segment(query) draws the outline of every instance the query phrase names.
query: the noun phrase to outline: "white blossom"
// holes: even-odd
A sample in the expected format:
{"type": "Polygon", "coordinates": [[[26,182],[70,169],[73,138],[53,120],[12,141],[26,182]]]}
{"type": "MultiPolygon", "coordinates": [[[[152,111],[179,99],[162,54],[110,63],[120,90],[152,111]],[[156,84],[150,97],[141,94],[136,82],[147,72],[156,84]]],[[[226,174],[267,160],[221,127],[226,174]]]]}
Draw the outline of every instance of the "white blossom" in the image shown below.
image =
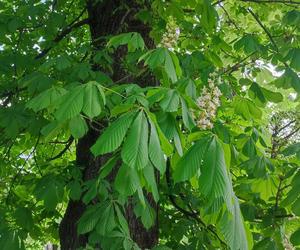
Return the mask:
{"type": "MultiPolygon", "coordinates": [[[[208,81],[208,87],[205,86],[203,87],[201,96],[197,99],[197,103],[198,107],[202,110],[198,118],[197,122],[197,126],[202,129],[212,129],[213,127],[213,122],[211,122],[215,119],[216,115],[217,109],[220,105],[220,97],[222,94],[218,87],[216,86],[211,78],[209,78],[208,81]]],[[[210,73],[209,77],[214,77],[215,75],[210,73]]]]}
{"type": "Polygon", "coordinates": [[[176,45],[180,34],[180,30],[176,24],[174,20],[171,19],[167,24],[166,28],[166,32],[163,34],[161,42],[158,45],[158,47],[164,47],[170,49],[174,48],[176,45]]]}

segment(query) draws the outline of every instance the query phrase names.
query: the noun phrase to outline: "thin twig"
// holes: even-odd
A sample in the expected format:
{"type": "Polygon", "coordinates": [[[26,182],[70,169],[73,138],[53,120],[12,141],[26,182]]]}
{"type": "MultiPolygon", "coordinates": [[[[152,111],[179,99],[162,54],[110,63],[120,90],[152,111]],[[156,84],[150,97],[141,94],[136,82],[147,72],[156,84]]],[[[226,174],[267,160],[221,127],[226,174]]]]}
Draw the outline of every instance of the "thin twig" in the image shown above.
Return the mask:
{"type": "Polygon", "coordinates": [[[251,9],[252,8],[247,8],[247,11],[253,16],[256,21],[264,31],[266,33],[274,47],[277,52],[279,51],[278,47],[273,38],[271,34],[268,30],[262,23],[259,18],[251,9]]]}
{"type": "Polygon", "coordinates": [[[66,145],[62,151],[61,151],[56,155],[46,160],[49,162],[59,158],[69,149],[72,144],[74,140],[74,139],[71,135],[70,137],[67,144],[66,145]]]}

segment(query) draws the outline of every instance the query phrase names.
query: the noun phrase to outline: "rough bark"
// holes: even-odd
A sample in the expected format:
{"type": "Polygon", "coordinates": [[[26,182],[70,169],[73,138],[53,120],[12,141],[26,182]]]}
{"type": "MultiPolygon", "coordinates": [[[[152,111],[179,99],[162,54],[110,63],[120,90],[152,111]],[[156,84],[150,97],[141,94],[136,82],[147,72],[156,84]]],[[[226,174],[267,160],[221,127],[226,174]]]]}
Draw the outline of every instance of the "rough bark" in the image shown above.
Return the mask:
{"type": "MultiPolygon", "coordinates": [[[[109,0],[99,1],[93,1],[91,0],[87,2],[87,6],[92,43],[96,48],[100,48],[104,45],[102,38],[107,36],[125,32],[135,31],[140,33],[143,37],[148,48],[152,47],[153,43],[149,36],[149,28],[133,17],[141,7],[134,1],[109,0]]],[[[80,201],[74,201],[70,200],[65,214],[60,226],[60,241],[62,250],[74,250],[87,244],[87,236],[78,236],[76,232],[76,223],[85,210],[86,206],[80,201]]],[[[83,176],[84,180],[95,178],[101,165],[105,162],[107,157],[98,157],[96,160],[91,154],[89,149],[94,143],[99,134],[90,126],[89,133],[78,141],[76,152],[76,157],[77,164],[83,168],[83,176]]],[[[139,219],[134,215],[132,202],[129,204],[126,210],[126,215],[133,240],[138,244],[141,249],[151,248],[158,242],[158,225],[157,220],[153,227],[149,230],[145,229],[139,219]]],[[[113,75],[110,76],[115,82],[123,78],[126,74],[121,66],[122,57],[126,54],[126,49],[122,48],[117,50],[114,55],[113,75]]],[[[141,86],[150,85],[154,85],[155,81],[153,77],[147,75],[147,78],[142,78],[136,79],[132,78],[126,79],[134,81],[141,86]]],[[[154,201],[151,195],[147,195],[148,201],[157,212],[158,206],[154,201]]],[[[112,175],[113,177],[118,169],[114,169],[112,175]]]]}

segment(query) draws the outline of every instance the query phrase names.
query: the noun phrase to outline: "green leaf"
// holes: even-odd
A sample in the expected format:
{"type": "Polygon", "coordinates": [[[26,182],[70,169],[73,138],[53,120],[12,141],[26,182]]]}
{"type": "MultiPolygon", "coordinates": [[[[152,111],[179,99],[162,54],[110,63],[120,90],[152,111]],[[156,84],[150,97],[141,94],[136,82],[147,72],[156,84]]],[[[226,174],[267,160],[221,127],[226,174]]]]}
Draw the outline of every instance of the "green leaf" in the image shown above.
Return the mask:
{"type": "Polygon", "coordinates": [[[16,222],[19,226],[28,231],[32,230],[33,225],[34,227],[34,222],[32,216],[32,212],[28,208],[22,207],[18,207],[16,211],[15,212],[14,216],[16,220],[16,222]]]}
{"type": "Polygon", "coordinates": [[[290,60],[290,67],[291,67],[297,71],[300,71],[300,48],[294,48],[290,50],[287,56],[287,59],[290,60]]]}
{"type": "Polygon", "coordinates": [[[202,138],[198,141],[192,146],[189,149],[178,162],[176,166],[175,165],[174,176],[174,181],[177,182],[185,181],[191,179],[198,171],[198,175],[200,175],[201,171],[202,162],[211,138],[210,136],[207,136],[202,138]]]}
{"type": "Polygon", "coordinates": [[[52,106],[56,104],[60,97],[66,93],[66,90],[62,88],[58,87],[53,87],[49,89],[44,91],[37,96],[30,100],[26,105],[26,107],[31,109],[37,112],[43,109],[47,108],[52,105],[52,106]]]}
{"type": "Polygon", "coordinates": [[[225,212],[220,222],[219,221],[219,225],[224,236],[226,241],[230,247],[231,249],[248,250],[248,242],[243,220],[239,205],[238,199],[235,196],[234,198],[233,213],[225,212]]]}
{"type": "Polygon", "coordinates": [[[173,83],[177,81],[177,76],[174,64],[171,56],[171,55],[169,54],[173,52],[170,52],[166,49],[165,48],[165,52],[164,65],[165,71],[173,83]]]}
{"type": "Polygon", "coordinates": [[[300,244],[300,229],[299,229],[293,233],[290,238],[291,243],[295,246],[299,246],[300,244]]]}
{"type": "Polygon", "coordinates": [[[102,215],[98,210],[99,210],[99,205],[95,205],[87,208],[79,220],[77,230],[78,234],[85,234],[92,231],[94,229],[102,215]]]}
{"type": "Polygon", "coordinates": [[[156,129],[161,143],[161,147],[163,151],[166,155],[166,156],[170,156],[173,152],[173,148],[169,141],[166,137],[164,133],[162,131],[156,119],[156,116],[152,113],[147,112],[148,115],[150,119],[154,124],[156,129]]]}
{"type": "Polygon", "coordinates": [[[69,126],[72,136],[76,139],[83,137],[87,132],[88,131],[88,127],[84,119],[79,115],[71,119],[69,123],[69,126]]]}
{"type": "Polygon", "coordinates": [[[221,200],[225,202],[229,211],[233,210],[232,197],[233,193],[231,181],[228,174],[222,145],[215,136],[209,142],[206,151],[203,156],[203,164],[201,168],[201,174],[199,178],[199,188],[200,190],[208,200],[208,207],[212,207],[216,201],[221,200]]]}
{"type": "Polygon", "coordinates": [[[50,176],[44,176],[37,184],[35,190],[35,194],[38,200],[43,200],[45,206],[47,210],[54,210],[57,204],[62,201],[64,192],[64,185],[58,179],[53,176],[49,175],[50,176]]]}
{"type": "Polygon", "coordinates": [[[85,84],[84,93],[84,101],[83,105],[82,110],[88,117],[92,118],[99,115],[100,114],[105,103],[105,96],[103,91],[100,85],[96,82],[89,82],[85,84]]]}
{"type": "Polygon", "coordinates": [[[63,55],[64,56],[59,56],[57,59],[56,57],[55,64],[56,69],[61,71],[66,69],[72,66],[72,65],[68,57],[63,55]]]}
{"type": "Polygon", "coordinates": [[[185,100],[182,98],[181,97],[182,112],[182,116],[183,122],[187,129],[191,130],[195,127],[195,123],[193,119],[191,114],[190,113],[187,105],[185,100]]]}
{"type": "Polygon", "coordinates": [[[116,226],[115,216],[114,211],[114,207],[111,205],[113,204],[109,204],[101,206],[101,210],[97,212],[101,214],[99,221],[96,226],[96,230],[99,235],[108,235],[116,226]]]}
{"type": "Polygon", "coordinates": [[[286,25],[296,26],[299,27],[300,21],[300,13],[299,11],[294,9],[295,10],[288,11],[284,16],[282,20],[283,24],[286,25]]]}
{"type": "Polygon", "coordinates": [[[151,163],[150,162],[144,167],[143,172],[143,174],[146,181],[150,188],[152,194],[155,201],[158,202],[159,198],[158,188],[157,187],[156,178],[155,174],[154,169],[151,163]]]}
{"type": "Polygon", "coordinates": [[[161,174],[164,174],[166,167],[166,163],[164,157],[163,151],[162,151],[159,139],[156,128],[153,122],[150,119],[150,127],[151,129],[149,141],[149,157],[154,166],[159,170],[161,174]]]}
{"type": "Polygon", "coordinates": [[[261,50],[261,47],[258,40],[257,36],[250,34],[246,34],[239,40],[234,44],[234,48],[237,50],[243,49],[246,54],[250,54],[261,50]]]}
{"type": "Polygon", "coordinates": [[[166,94],[165,96],[160,103],[161,108],[166,112],[176,112],[178,110],[179,102],[179,96],[177,91],[173,89],[170,89],[166,94]]]}
{"type": "Polygon", "coordinates": [[[72,181],[72,182],[68,184],[68,186],[70,190],[70,191],[69,195],[72,200],[76,200],[75,201],[80,199],[82,192],[81,186],[79,182],[77,181],[72,181]]]}
{"type": "Polygon", "coordinates": [[[117,191],[122,195],[126,197],[134,194],[140,186],[139,176],[138,178],[137,170],[130,167],[124,164],[120,167],[120,168],[115,179],[114,186],[117,191]]]}
{"type": "Polygon", "coordinates": [[[214,31],[217,24],[217,18],[218,16],[216,11],[213,6],[212,6],[210,1],[206,0],[202,0],[198,6],[196,6],[196,11],[200,16],[200,22],[201,24],[208,33],[212,33],[214,31]]]}
{"type": "Polygon", "coordinates": [[[139,203],[135,206],[134,211],[136,215],[138,218],[140,217],[143,224],[146,229],[149,229],[154,225],[155,219],[156,218],[154,209],[152,208],[148,202],[147,202],[145,206],[144,206],[139,203]]]}
{"type": "Polygon", "coordinates": [[[262,115],[262,111],[258,108],[255,105],[255,104],[248,99],[240,97],[236,97],[233,104],[235,113],[239,114],[240,115],[245,119],[248,120],[250,116],[251,117],[258,119],[260,119],[262,115]]]}
{"type": "Polygon", "coordinates": [[[177,75],[180,76],[181,74],[181,70],[179,64],[178,59],[175,54],[174,54],[167,49],[165,48],[158,48],[156,49],[148,52],[142,56],[139,60],[140,61],[145,60],[144,65],[149,65],[149,66],[152,70],[158,68],[162,68],[173,83],[177,81],[177,75]]]}
{"type": "Polygon", "coordinates": [[[284,73],[284,74],[274,81],[272,82],[276,87],[286,89],[293,88],[297,91],[296,92],[300,93],[300,79],[296,73],[293,70],[289,68],[287,68],[284,73]]]}
{"type": "Polygon", "coordinates": [[[135,32],[129,32],[131,33],[126,33],[115,36],[112,37],[109,41],[107,45],[108,47],[112,47],[116,48],[122,45],[128,45],[128,50],[129,52],[133,52],[138,49],[144,50],[144,41],[142,37],[139,33],[135,32]]]}
{"type": "Polygon", "coordinates": [[[123,162],[132,168],[139,169],[143,169],[148,162],[148,124],[147,120],[143,111],[140,111],[133,122],[130,129],[127,137],[124,143],[121,154],[123,162]]]}
{"type": "Polygon", "coordinates": [[[110,125],[108,127],[104,132],[97,140],[95,144],[91,147],[91,151],[95,157],[96,156],[101,155],[107,153],[112,152],[118,148],[121,144],[134,117],[136,113],[137,112],[132,112],[125,114],[120,117],[110,125]]]}
{"type": "Polygon", "coordinates": [[[72,118],[80,113],[82,109],[84,102],[84,93],[82,85],[77,87],[69,91],[68,93],[61,97],[60,105],[55,113],[55,116],[57,120],[59,120],[64,121],[64,120],[72,118]]]}

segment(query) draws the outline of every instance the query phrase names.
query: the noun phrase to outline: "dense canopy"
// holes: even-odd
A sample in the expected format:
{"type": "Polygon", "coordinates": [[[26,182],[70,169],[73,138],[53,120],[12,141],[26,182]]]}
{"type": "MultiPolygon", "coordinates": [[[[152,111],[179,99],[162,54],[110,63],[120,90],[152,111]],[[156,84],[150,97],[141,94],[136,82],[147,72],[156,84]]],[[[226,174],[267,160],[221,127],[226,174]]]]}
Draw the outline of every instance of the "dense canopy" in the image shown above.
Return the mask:
{"type": "Polygon", "coordinates": [[[26,249],[41,249],[49,242],[58,245],[63,249],[126,249],[182,250],[219,249],[245,250],[250,249],[300,249],[300,108],[299,104],[300,84],[300,2],[287,0],[67,0],[1,0],[0,6],[0,248],[5,250],[26,249]]]}

